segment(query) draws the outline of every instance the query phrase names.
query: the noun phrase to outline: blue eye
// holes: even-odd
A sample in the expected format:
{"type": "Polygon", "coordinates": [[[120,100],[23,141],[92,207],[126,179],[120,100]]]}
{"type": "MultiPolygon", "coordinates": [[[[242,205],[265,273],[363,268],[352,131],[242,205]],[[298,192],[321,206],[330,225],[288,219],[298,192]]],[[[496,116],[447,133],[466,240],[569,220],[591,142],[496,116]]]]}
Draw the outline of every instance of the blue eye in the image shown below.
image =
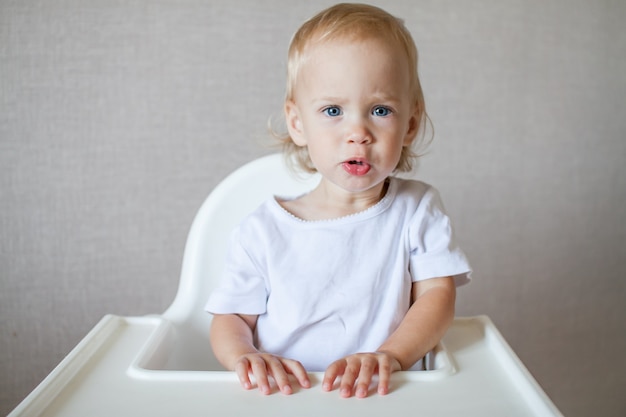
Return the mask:
{"type": "Polygon", "coordinates": [[[323,110],[323,113],[327,115],[327,116],[334,117],[340,116],[342,113],[341,109],[339,107],[335,106],[329,106],[323,110]]]}
{"type": "Polygon", "coordinates": [[[391,114],[391,110],[389,108],[382,106],[376,106],[372,111],[372,113],[373,115],[382,117],[387,116],[390,114],[391,114]]]}

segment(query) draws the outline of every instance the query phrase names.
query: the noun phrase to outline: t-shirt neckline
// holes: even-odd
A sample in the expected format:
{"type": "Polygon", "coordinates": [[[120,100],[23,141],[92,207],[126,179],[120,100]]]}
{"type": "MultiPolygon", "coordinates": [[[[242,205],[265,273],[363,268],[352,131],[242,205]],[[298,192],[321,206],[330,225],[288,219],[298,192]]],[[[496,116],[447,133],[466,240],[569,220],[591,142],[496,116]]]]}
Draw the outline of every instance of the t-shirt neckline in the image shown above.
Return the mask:
{"type": "Polygon", "coordinates": [[[370,218],[376,216],[384,211],[390,206],[396,195],[397,191],[397,178],[393,177],[388,177],[389,185],[384,197],[375,204],[363,210],[350,214],[344,216],[326,219],[312,220],[303,219],[290,212],[281,205],[277,200],[286,200],[295,199],[303,196],[291,197],[274,196],[271,200],[271,205],[274,211],[280,215],[286,217],[291,220],[301,224],[335,224],[350,223],[370,218]]]}

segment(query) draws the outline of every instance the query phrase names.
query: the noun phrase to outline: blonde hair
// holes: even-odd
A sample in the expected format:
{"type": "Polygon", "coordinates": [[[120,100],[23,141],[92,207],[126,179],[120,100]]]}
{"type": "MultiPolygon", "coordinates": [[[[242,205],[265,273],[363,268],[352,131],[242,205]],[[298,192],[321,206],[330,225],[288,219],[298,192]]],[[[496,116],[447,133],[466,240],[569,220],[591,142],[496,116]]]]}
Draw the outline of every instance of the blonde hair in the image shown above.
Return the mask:
{"type": "MultiPolygon", "coordinates": [[[[399,45],[406,54],[409,68],[411,90],[413,103],[417,106],[418,114],[418,131],[423,132],[423,125],[428,119],[425,109],[424,98],[417,71],[418,53],[411,35],[404,25],[402,20],[377,7],[363,4],[353,4],[341,3],[322,11],[304,23],[293,36],[288,52],[287,74],[286,101],[292,101],[294,97],[294,92],[300,70],[307,57],[307,48],[315,43],[340,39],[359,40],[380,39],[384,41],[399,45]]],[[[317,172],[310,159],[306,147],[296,145],[288,134],[278,136],[287,160],[293,160],[298,167],[307,172],[317,172]]],[[[413,166],[413,162],[418,155],[413,151],[412,146],[404,146],[396,171],[409,172],[413,166]]]]}

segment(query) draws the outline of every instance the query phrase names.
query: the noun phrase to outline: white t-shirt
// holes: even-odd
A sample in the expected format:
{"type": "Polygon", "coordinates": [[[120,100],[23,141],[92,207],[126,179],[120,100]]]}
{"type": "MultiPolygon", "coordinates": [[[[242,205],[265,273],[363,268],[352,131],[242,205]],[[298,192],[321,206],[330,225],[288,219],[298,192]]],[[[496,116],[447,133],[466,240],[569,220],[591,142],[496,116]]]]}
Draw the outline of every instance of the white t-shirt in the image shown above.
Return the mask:
{"type": "Polygon", "coordinates": [[[210,296],[205,308],[209,313],[259,315],[255,335],[255,344],[260,350],[300,361],[308,371],[323,371],[331,362],[349,354],[376,350],[398,326],[409,309],[412,282],[437,277],[454,276],[457,287],[469,281],[470,267],[465,255],[456,244],[450,221],[444,210],[437,191],[429,185],[417,181],[391,178],[387,193],[379,203],[362,212],[332,220],[306,221],[298,218],[283,209],[275,199],[270,199],[250,215],[234,230],[221,284],[210,296]]]}

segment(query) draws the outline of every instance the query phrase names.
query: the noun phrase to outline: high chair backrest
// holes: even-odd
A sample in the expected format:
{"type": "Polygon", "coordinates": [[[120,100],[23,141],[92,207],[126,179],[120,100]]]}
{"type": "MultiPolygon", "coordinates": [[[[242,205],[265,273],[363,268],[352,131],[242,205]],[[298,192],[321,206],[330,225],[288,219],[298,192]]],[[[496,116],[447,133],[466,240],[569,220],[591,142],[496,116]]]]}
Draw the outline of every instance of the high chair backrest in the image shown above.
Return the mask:
{"type": "Polygon", "coordinates": [[[313,189],[319,180],[319,176],[303,174],[299,177],[289,169],[282,154],[273,154],[255,160],[239,168],[222,181],[209,195],[199,210],[192,224],[186,243],[178,292],[172,304],[163,316],[174,323],[192,327],[208,335],[207,329],[210,323],[210,315],[204,311],[204,306],[211,291],[219,281],[222,270],[230,233],[237,224],[264,201],[274,195],[295,197],[313,189]]]}

